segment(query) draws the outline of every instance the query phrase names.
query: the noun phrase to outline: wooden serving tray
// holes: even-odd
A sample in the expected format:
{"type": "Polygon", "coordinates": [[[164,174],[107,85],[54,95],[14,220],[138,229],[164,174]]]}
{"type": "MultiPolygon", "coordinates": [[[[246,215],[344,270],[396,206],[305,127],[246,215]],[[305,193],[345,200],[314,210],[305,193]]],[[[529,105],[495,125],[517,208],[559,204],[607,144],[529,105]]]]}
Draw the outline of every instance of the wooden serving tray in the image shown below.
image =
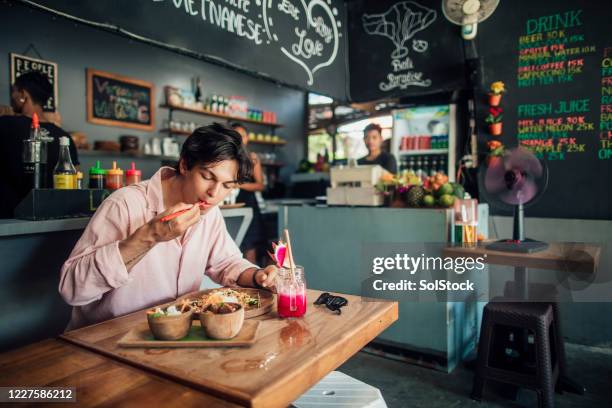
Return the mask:
{"type": "MultiPolygon", "coordinates": [[[[256,296],[259,292],[260,302],[261,304],[259,308],[249,309],[245,309],[245,319],[249,319],[269,313],[274,308],[274,294],[270,291],[253,288],[230,288],[240,292],[245,292],[252,296],[256,296]]],[[[177,300],[177,304],[181,302],[179,301],[186,298],[191,299],[195,299],[200,297],[206,293],[221,289],[229,289],[227,288],[220,288],[218,289],[208,289],[196,292],[197,293],[182,297],[177,300]]],[[[193,319],[199,321],[199,312],[193,312],[193,319]]]]}
{"type": "Polygon", "coordinates": [[[245,319],[243,327],[237,336],[228,340],[219,340],[208,338],[201,326],[199,321],[194,321],[188,335],[184,339],[173,341],[156,340],[150,330],[147,322],[143,322],[131,330],[122,338],[117,343],[120,347],[137,348],[135,347],[154,348],[184,348],[221,347],[248,347],[255,343],[260,321],[251,320],[247,322],[245,319]]]}

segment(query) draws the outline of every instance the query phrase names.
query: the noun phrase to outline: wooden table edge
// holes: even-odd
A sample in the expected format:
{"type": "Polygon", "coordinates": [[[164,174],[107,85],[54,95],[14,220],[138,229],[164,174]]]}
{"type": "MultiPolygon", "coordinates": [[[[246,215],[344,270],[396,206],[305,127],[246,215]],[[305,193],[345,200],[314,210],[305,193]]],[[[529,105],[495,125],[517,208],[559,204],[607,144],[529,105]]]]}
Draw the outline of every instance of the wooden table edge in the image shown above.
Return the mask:
{"type": "MultiPolygon", "coordinates": [[[[363,339],[352,347],[339,343],[333,347],[329,355],[342,355],[342,358],[336,358],[334,363],[322,368],[327,374],[331,372],[349,359],[386,329],[399,319],[399,306],[397,301],[364,298],[368,301],[379,303],[387,303],[388,307],[380,311],[376,318],[381,325],[376,326],[371,323],[363,322],[354,326],[354,331],[359,335],[363,336],[363,339]],[[367,333],[360,329],[365,327],[367,333]]],[[[288,375],[281,381],[260,390],[252,399],[252,408],[285,407],[290,405],[294,400],[320,381],[325,375],[318,378],[314,381],[304,387],[300,387],[294,393],[296,397],[282,400],[277,397],[283,394],[281,390],[287,387],[291,384],[298,384],[292,380],[299,375],[296,371],[293,375],[288,375]]],[[[313,359],[310,363],[302,368],[307,371],[314,366],[321,363],[313,359]]]]}
{"type": "MultiPolygon", "coordinates": [[[[584,247],[593,252],[588,254],[593,257],[591,262],[586,262],[579,260],[572,260],[568,258],[538,258],[538,253],[529,254],[499,251],[495,250],[486,250],[485,245],[495,241],[486,241],[474,246],[447,246],[443,248],[442,256],[446,257],[455,258],[463,256],[478,256],[487,255],[484,263],[489,264],[516,267],[522,267],[552,270],[567,270],[568,272],[587,273],[593,273],[597,272],[599,262],[601,253],[601,245],[590,243],[563,243],[569,245],[573,244],[584,247]]],[[[557,242],[551,242],[552,245],[561,244],[557,242]]]]}
{"type": "MultiPolygon", "coordinates": [[[[268,395],[276,389],[263,388],[256,394],[252,395],[233,390],[222,392],[217,390],[225,387],[221,384],[216,384],[217,389],[171,374],[163,372],[157,368],[148,364],[134,361],[108,351],[103,348],[65,334],[74,333],[86,328],[90,328],[117,319],[124,318],[133,314],[142,313],[142,310],[77,329],[61,334],[58,338],[75,345],[100,354],[106,357],[158,376],[209,394],[227,401],[254,408],[275,406],[268,395]]],[[[359,343],[358,347],[344,357],[338,363],[333,365],[327,372],[331,372],[355,354],[389,326],[398,320],[399,310],[398,302],[385,300],[364,298],[359,296],[362,300],[388,304],[387,308],[383,309],[376,318],[383,327],[377,332],[367,336],[365,340],[359,343]],[[384,324],[381,318],[387,318],[384,324]]],[[[297,394],[298,397],[323,378],[323,376],[297,394]]],[[[274,385],[274,388],[285,386],[291,379],[287,379],[274,385]]],[[[369,325],[365,322],[353,327],[357,329],[365,326],[369,325]]],[[[334,349],[340,347],[340,351],[348,350],[347,346],[334,346],[334,349]]],[[[293,399],[283,406],[289,406],[293,399]]],[[[165,303],[170,304],[177,300],[165,303]]]]}

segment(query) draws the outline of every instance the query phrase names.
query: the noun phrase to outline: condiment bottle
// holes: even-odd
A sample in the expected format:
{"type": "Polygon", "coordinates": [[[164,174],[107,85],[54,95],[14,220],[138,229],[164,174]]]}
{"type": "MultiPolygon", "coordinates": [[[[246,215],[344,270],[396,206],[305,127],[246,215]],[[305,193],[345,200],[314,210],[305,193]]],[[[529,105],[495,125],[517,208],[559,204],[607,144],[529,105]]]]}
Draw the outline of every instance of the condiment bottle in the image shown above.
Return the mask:
{"type": "Polygon", "coordinates": [[[63,136],[59,138],[60,148],[59,157],[53,173],[54,189],[75,189],[77,184],[76,177],[76,170],[72,163],[69,148],[70,138],[63,136]]]}
{"type": "Polygon", "coordinates": [[[89,189],[104,189],[105,185],[105,180],[106,170],[100,167],[100,161],[96,161],[96,167],[90,167],[89,172],[89,189]]]}
{"type": "Polygon", "coordinates": [[[142,174],[141,171],[135,168],[135,163],[131,161],[131,169],[126,170],[126,185],[128,185],[135,184],[140,182],[142,178],[142,174]]]}
{"type": "Polygon", "coordinates": [[[47,148],[47,143],[53,141],[53,139],[42,135],[40,131],[40,125],[38,116],[35,112],[32,117],[32,121],[30,133],[30,137],[24,140],[22,154],[23,168],[26,179],[27,187],[36,189],[47,188],[46,178],[47,148]]]}
{"type": "Polygon", "coordinates": [[[123,185],[123,170],[117,167],[116,161],[113,161],[113,168],[106,171],[106,189],[113,190],[120,189],[123,185]]]}

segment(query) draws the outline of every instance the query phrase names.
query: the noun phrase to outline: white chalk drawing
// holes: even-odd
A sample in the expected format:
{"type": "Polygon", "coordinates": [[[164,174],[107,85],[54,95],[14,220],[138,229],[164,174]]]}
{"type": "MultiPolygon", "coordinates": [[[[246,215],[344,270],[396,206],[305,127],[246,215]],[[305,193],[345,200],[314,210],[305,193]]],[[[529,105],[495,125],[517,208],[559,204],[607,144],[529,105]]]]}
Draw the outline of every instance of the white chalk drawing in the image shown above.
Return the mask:
{"type": "MultiPolygon", "coordinates": [[[[283,54],[303,68],[307,75],[307,85],[314,85],[314,76],[316,72],[334,63],[338,52],[340,34],[337,29],[341,26],[336,17],[338,13],[337,9],[331,7],[331,0],[300,0],[299,3],[307,19],[294,22],[293,39],[282,38],[280,33],[274,32],[274,20],[268,17],[269,13],[268,9],[272,8],[272,0],[264,0],[262,6],[263,22],[269,41],[278,43],[283,54]]],[[[285,0],[286,8],[297,7],[289,0],[285,0]]]]}
{"type": "MultiPolygon", "coordinates": [[[[332,6],[332,0],[254,0],[254,8],[250,1],[237,2],[225,0],[168,0],[168,4],[190,16],[217,28],[250,41],[256,45],[271,45],[276,44],[284,55],[303,68],[306,73],[308,85],[313,85],[316,72],[333,64],[337,56],[340,44],[339,38],[343,35],[338,31],[342,24],[338,18],[338,10],[332,6]]],[[[165,0],[152,0],[153,3],[161,3],[165,0]]]]}
{"type": "Polygon", "coordinates": [[[414,36],[418,32],[426,28],[435,21],[437,15],[436,11],[420,5],[413,1],[407,1],[394,5],[384,13],[380,14],[363,14],[362,19],[364,29],[368,34],[385,36],[393,42],[396,48],[391,55],[392,59],[402,58],[408,55],[409,49],[404,44],[414,36]]]}
{"type": "Polygon", "coordinates": [[[395,47],[391,54],[391,65],[393,72],[387,74],[386,82],[381,82],[378,87],[383,91],[389,91],[396,88],[405,89],[410,86],[431,87],[431,79],[425,79],[422,72],[412,71],[414,64],[409,55],[409,49],[406,43],[412,40],[412,49],[416,52],[423,53],[428,50],[428,42],[421,39],[412,39],[416,34],[430,26],[437,19],[437,11],[423,6],[413,1],[405,1],[394,5],[385,12],[378,14],[363,14],[362,19],[363,29],[367,34],[384,36],[392,41],[395,47]]]}
{"type": "Polygon", "coordinates": [[[427,51],[428,47],[428,42],[424,40],[413,40],[412,45],[413,50],[416,52],[422,53],[427,51]]]}
{"type": "Polygon", "coordinates": [[[278,10],[287,14],[291,16],[294,20],[299,21],[299,17],[300,13],[299,9],[292,4],[289,0],[280,0],[282,1],[278,3],[278,10]]]}

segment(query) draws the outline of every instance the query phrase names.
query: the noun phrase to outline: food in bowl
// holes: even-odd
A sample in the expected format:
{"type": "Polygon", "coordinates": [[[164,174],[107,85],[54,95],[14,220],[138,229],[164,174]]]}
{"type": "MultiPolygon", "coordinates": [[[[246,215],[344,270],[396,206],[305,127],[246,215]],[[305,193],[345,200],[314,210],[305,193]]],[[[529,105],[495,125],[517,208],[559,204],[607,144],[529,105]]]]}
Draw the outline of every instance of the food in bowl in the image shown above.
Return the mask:
{"type": "Polygon", "coordinates": [[[261,306],[261,300],[258,292],[256,296],[254,296],[245,291],[236,290],[227,288],[222,289],[217,289],[203,295],[200,298],[191,300],[190,305],[194,308],[194,312],[197,313],[207,309],[210,305],[221,304],[221,303],[226,304],[237,303],[243,306],[246,311],[258,308],[261,306]]]}
{"type": "Polygon", "coordinates": [[[147,312],[147,320],[151,331],[154,337],[159,340],[178,340],[184,338],[188,334],[192,324],[192,320],[193,308],[189,305],[184,303],[181,305],[172,305],[165,308],[158,307],[147,312]]]}
{"type": "Polygon", "coordinates": [[[245,309],[240,303],[224,302],[208,304],[205,310],[200,313],[200,320],[201,324],[204,329],[207,336],[214,339],[224,340],[233,338],[238,335],[244,323],[244,313],[245,309]]]}

